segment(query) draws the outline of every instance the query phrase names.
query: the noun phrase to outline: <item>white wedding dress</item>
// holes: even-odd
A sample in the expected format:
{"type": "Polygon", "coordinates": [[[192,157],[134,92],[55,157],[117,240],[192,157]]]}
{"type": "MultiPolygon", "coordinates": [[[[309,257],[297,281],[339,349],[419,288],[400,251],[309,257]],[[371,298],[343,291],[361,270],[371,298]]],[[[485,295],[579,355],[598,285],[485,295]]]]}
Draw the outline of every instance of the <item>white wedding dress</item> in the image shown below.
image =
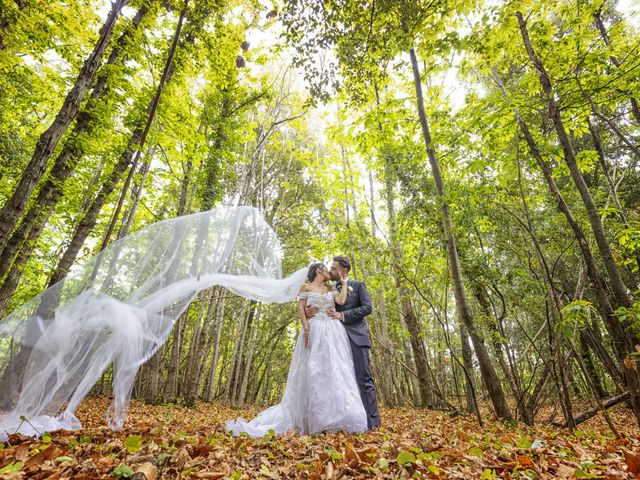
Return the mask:
{"type": "Polygon", "coordinates": [[[334,297],[336,292],[332,291],[325,294],[319,294],[315,292],[302,292],[298,298],[307,299],[307,304],[319,309],[318,313],[309,320],[310,330],[308,347],[305,347],[302,332],[298,336],[282,401],[258,414],[254,419],[248,422],[241,418],[227,421],[226,428],[237,435],[243,432],[252,437],[260,437],[272,430],[277,434],[291,430],[303,434],[313,434],[324,431],[336,432],[341,431],[360,433],[367,430],[367,418],[356,381],[352,355],[347,334],[341,322],[328,316],[327,312],[335,308],[334,297]]]}

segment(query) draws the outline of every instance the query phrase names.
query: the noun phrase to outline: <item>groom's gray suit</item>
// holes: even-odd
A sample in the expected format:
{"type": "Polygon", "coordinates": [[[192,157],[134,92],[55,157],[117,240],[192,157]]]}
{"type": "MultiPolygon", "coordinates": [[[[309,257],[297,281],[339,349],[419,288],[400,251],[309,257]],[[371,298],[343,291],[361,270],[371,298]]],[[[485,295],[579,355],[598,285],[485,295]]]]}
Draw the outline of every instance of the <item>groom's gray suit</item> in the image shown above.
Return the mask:
{"type": "MultiPolygon", "coordinates": [[[[367,417],[368,428],[375,428],[379,426],[380,420],[375,386],[371,371],[369,359],[369,350],[371,346],[365,317],[372,312],[371,298],[363,282],[352,280],[348,280],[347,284],[349,288],[348,296],[344,305],[336,304],[336,311],[344,313],[343,323],[349,337],[354,363],[356,378],[367,417]]],[[[342,286],[339,281],[336,287],[340,292],[342,286]]]]}

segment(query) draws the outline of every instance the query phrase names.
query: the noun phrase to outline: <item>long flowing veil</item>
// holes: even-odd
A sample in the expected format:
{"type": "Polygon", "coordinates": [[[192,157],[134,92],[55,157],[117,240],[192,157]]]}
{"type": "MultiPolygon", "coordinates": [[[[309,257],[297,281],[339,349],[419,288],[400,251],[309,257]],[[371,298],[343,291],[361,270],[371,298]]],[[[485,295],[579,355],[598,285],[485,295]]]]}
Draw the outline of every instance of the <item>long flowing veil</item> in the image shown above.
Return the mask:
{"type": "Polygon", "coordinates": [[[31,435],[62,428],[77,429],[81,426],[75,415],[76,408],[109,365],[113,366],[113,401],[106,415],[111,428],[120,430],[126,418],[127,408],[137,371],[166,341],[175,322],[199,291],[217,285],[222,286],[243,297],[266,303],[281,303],[293,300],[305,279],[306,268],[282,279],[281,263],[282,248],[275,233],[255,208],[249,207],[221,208],[155,223],[113,243],[92,259],[75,269],[63,280],[21,306],[0,322],[0,442],[16,431],[31,435]]]}

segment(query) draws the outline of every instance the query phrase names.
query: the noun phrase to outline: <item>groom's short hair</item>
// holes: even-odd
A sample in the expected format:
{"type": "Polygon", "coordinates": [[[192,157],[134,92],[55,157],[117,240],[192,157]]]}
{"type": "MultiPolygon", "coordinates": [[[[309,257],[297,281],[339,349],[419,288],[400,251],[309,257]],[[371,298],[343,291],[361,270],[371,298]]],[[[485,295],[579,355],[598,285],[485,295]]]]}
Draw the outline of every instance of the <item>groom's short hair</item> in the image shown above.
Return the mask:
{"type": "Polygon", "coordinates": [[[351,268],[351,264],[349,260],[346,256],[334,256],[333,261],[337,262],[340,266],[344,268],[349,272],[351,268]]]}

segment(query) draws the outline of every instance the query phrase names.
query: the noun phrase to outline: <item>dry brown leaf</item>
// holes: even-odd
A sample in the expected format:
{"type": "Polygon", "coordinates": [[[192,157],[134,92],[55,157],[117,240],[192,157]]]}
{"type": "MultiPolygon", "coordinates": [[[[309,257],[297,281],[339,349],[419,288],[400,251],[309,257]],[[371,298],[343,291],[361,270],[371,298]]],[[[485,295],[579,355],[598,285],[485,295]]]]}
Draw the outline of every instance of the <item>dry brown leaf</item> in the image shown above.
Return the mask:
{"type": "Polygon", "coordinates": [[[520,465],[527,468],[532,466],[533,464],[533,462],[530,457],[529,457],[525,455],[519,455],[518,458],[520,465]]]}
{"type": "Polygon", "coordinates": [[[567,465],[562,464],[557,468],[556,472],[556,476],[559,478],[569,478],[573,476],[575,472],[576,469],[567,465]]]}
{"type": "Polygon", "coordinates": [[[325,478],[328,479],[333,479],[335,475],[335,472],[334,467],[332,462],[328,462],[325,468],[325,478]]]}
{"type": "Polygon", "coordinates": [[[139,473],[143,474],[146,480],[156,480],[158,476],[158,469],[153,463],[149,462],[144,462],[136,467],[134,471],[137,475],[139,473]]]}
{"type": "Polygon", "coordinates": [[[631,453],[625,450],[623,450],[624,455],[628,470],[628,471],[637,475],[640,474],[640,456],[631,453]]]}
{"type": "Polygon", "coordinates": [[[229,472],[196,472],[197,473],[193,474],[196,478],[207,479],[205,480],[218,479],[223,478],[228,475],[229,472]]]}
{"type": "Polygon", "coordinates": [[[345,461],[350,468],[357,468],[361,462],[359,456],[355,450],[354,450],[353,446],[349,441],[345,445],[345,461]]]}
{"type": "Polygon", "coordinates": [[[25,468],[31,467],[33,466],[38,465],[47,460],[51,460],[57,457],[62,455],[62,449],[52,445],[46,449],[34,455],[28,459],[25,463],[25,468]]]}
{"type": "Polygon", "coordinates": [[[15,451],[14,456],[15,459],[19,461],[26,461],[29,457],[29,445],[25,443],[19,445],[15,451]]]}
{"type": "Polygon", "coordinates": [[[172,462],[176,467],[179,471],[183,469],[185,464],[191,460],[191,458],[186,449],[184,447],[179,449],[177,453],[172,462]]]}

